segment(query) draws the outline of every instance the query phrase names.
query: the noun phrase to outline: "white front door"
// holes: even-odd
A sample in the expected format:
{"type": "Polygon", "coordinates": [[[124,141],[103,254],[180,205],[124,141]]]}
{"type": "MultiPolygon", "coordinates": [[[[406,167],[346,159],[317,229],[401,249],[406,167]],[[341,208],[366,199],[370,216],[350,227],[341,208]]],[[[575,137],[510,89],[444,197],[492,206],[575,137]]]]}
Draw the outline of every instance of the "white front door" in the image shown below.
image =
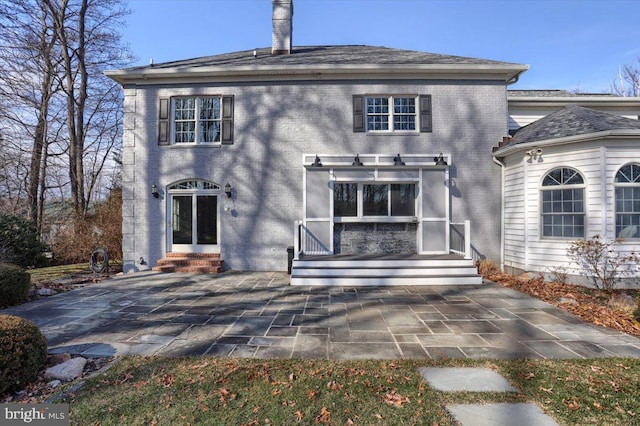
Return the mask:
{"type": "Polygon", "coordinates": [[[219,205],[218,194],[208,191],[200,191],[196,190],[189,190],[169,191],[169,198],[168,215],[169,219],[168,230],[168,244],[170,252],[203,253],[219,253],[219,205]]]}

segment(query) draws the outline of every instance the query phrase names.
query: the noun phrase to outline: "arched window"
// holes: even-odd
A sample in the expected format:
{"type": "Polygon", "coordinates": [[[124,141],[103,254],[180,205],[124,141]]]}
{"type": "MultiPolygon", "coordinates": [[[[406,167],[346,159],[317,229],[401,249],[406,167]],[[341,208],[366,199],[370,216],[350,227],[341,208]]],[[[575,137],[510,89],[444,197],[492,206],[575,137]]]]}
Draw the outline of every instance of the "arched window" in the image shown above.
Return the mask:
{"type": "Polygon", "coordinates": [[[576,169],[561,167],[552,170],[543,177],[541,192],[542,204],[542,236],[556,238],[583,238],[585,234],[584,178],[576,169]]]}
{"type": "Polygon", "coordinates": [[[617,238],[640,238],[640,164],[627,164],[619,169],[615,177],[615,207],[616,229],[615,234],[617,238]]]}

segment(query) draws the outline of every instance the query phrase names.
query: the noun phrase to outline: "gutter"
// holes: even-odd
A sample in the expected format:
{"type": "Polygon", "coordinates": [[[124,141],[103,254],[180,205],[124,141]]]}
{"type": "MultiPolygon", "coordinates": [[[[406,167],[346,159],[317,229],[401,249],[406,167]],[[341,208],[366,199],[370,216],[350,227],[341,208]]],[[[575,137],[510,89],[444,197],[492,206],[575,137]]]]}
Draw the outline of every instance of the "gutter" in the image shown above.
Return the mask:
{"type": "Polygon", "coordinates": [[[617,130],[611,130],[564,137],[552,139],[547,139],[523,143],[513,144],[500,148],[493,152],[494,157],[504,157],[518,151],[545,146],[554,146],[570,144],[580,142],[585,142],[608,138],[617,139],[635,139],[640,138],[640,129],[621,129],[617,130]]]}
{"type": "Polygon", "coordinates": [[[504,162],[500,160],[494,155],[492,155],[492,159],[494,163],[501,167],[501,184],[500,219],[501,222],[500,227],[500,271],[505,272],[504,266],[505,256],[505,186],[506,188],[505,181],[506,172],[505,170],[506,166],[504,162]]]}
{"type": "Polygon", "coordinates": [[[111,70],[105,71],[105,75],[121,84],[138,82],[148,84],[153,80],[180,80],[196,79],[200,80],[211,79],[229,79],[237,81],[244,77],[255,81],[257,76],[269,80],[278,80],[287,81],[301,79],[322,79],[327,77],[353,79],[359,79],[365,76],[369,78],[424,78],[441,79],[500,80],[510,82],[517,81],[519,75],[530,67],[516,64],[497,65],[477,64],[392,64],[388,65],[366,64],[350,64],[346,65],[330,64],[311,65],[214,67],[191,67],[183,66],[162,68],[158,67],[148,67],[131,69],[111,70]]]}

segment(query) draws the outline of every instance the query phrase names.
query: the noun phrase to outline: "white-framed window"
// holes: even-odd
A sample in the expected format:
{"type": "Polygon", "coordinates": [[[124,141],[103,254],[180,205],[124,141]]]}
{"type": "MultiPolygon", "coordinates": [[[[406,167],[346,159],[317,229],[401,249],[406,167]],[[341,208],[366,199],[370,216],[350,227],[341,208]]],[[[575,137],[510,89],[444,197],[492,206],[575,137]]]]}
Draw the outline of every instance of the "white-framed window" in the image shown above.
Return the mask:
{"type": "Polygon", "coordinates": [[[201,96],[199,97],[179,97],[173,98],[173,143],[178,144],[213,144],[221,142],[222,113],[222,96],[201,96]]]}
{"type": "Polygon", "coordinates": [[[366,127],[368,132],[418,132],[417,117],[417,96],[368,96],[366,99],[366,127]]]}
{"type": "Polygon", "coordinates": [[[616,238],[620,238],[627,239],[631,238],[635,239],[640,238],[640,164],[627,164],[619,169],[615,176],[615,180],[614,184],[615,190],[615,232],[616,238]]]}
{"type": "Polygon", "coordinates": [[[334,217],[355,217],[359,218],[376,217],[416,217],[416,183],[334,183],[334,217]]]}
{"type": "Polygon", "coordinates": [[[585,219],[584,180],[581,174],[575,169],[565,167],[561,167],[552,170],[545,175],[542,182],[541,193],[542,206],[541,210],[542,230],[542,237],[557,238],[585,238],[585,219]]]}

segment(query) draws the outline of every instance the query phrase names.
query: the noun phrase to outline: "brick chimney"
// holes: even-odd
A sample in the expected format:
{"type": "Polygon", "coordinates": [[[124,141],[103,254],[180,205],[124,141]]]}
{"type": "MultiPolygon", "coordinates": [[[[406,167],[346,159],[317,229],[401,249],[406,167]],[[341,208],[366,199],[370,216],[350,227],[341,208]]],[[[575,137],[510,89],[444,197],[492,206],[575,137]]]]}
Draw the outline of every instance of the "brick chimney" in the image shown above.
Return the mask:
{"type": "Polygon", "coordinates": [[[291,53],[292,49],[292,28],[293,6],[293,0],[272,0],[273,7],[272,22],[273,27],[272,34],[272,55],[287,55],[291,53]]]}

